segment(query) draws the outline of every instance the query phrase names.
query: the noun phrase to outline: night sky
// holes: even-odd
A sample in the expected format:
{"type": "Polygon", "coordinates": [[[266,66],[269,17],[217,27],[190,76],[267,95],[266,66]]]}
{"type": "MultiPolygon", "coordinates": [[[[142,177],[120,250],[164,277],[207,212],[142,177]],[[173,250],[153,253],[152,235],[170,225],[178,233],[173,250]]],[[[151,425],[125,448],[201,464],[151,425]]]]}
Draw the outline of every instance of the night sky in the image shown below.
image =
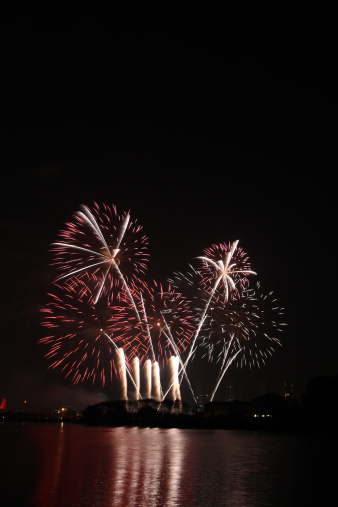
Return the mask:
{"type": "Polygon", "coordinates": [[[37,339],[42,335],[39,312],[55,273],[48,267],[50,246],[62,226],[82,204],[92,205],[93,201],[116,205],[119,212],[130,210],[149,238],[150,265],[148,275],[164,281],[176,270],[184,271],[210,244],[240,240],[265,291],[273,290],[285,312],[284,320],[288,324],[281,338],[283,344],[262,370],[241,370],[244,398],[258,395],[262,380],[270,391],[278,392],[281,381],[293,382],[297,398],[304,392],[308,379],[320,375],[336,375],[338,351],[335,320],[335,208],[337,151],[336,9],[318,4],[313,12],[269,12],[237,13],[214,10],[184,13],[177,11],[121,14],[117,12],[102,13],[100,17],[37,15],[20,12],[2,19],[2,98],[1,261],[0,401],[6,396],[8,409],[22,408],[24,399],[32,409],[56,408],[63,403],[80,408],[115,395],[114,386],[99,391],[86,386],[75,388],[54,371],[49,371],[37,339]]]}

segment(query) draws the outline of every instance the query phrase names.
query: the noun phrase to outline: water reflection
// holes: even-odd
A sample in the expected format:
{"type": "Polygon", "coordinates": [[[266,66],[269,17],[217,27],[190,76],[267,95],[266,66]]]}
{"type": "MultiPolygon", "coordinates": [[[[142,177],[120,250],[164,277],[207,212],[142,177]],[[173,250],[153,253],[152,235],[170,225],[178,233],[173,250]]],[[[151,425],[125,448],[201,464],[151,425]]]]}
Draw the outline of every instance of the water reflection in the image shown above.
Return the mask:
{"type": "Polygon", "coordinates": [[[180,488],[182,469],[182,458],[185,452],[184,444],[180,449],[177,444],[179,430],[173,429],[165,431],[158,429],[121,428],[117,430],[112,430],[109,435],[109,455],[104,459],[109,461],[109,467],[112,473],[109,478],[105,479],[104,484],[115,503],[112,505],[179,505],[180,488]]]}
{"type": "Polygon", "coordinates": [[[333,491],[334,475],[330,468],[318,473],[318,462],[323,463],[325,452],[336,453],[337,441],[325,449],[319,441],[303,435],[274,435],[245,432],[138,428],[92,428],[73,425],[27,425],[23,427],[7,424],[0,427],[1,460],[0,476],[3,483],[2,490],[12,502],[5,505],[64,506],[214,506],[303,505],[317,497],[323,501],[323,494],[333,491]]]}

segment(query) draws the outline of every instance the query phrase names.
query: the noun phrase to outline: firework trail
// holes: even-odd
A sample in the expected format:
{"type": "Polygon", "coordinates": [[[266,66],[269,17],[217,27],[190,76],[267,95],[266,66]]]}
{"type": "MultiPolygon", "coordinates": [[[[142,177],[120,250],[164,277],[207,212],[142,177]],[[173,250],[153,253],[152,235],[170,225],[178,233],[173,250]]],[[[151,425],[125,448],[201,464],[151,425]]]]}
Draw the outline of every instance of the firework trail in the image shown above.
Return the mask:
{"type": "Polygon", "coordinates": [[[162,329],[164,335],[167,339],[176,355],[177,360],[179,365],[181,365],[181,371],[182,371],[187,383],[194,400],[194,403],[197,404],[197,401],[188,376],[182,360],[178,349],[176,345],[169,326],[167,325],[164,317],[162,313],[162,317],[164,322],[166,326],[166,328],[162,329]]]}
{"type": "Polygon", "coordinates": [[[146,236],[142,235],[142,227],[130,220],[129,212],[118,215],[115,206],[99,205],[95,202],[92,210],[86,206],[82,206],[82,210],[74,214],[73,222],[67,223],[59,235],[60,240],[53,244],[53,251],[54,257],[53,264],[60,273],[56,281],[75,276],[80,278],[85,274],[89,274],[95,282],[95,295],[94,304],[98,301],[104,287],[118,287],[122,285],[126,288],[132,283],[137,283],[139,279],[146,271],[149,256],[146,252],[147,242],[146,236]]]}
{"type": "MultiPolygon", "coordinates": [[[[180,272],[174,273],[173,278],[169,279],[169,282],[175,290],[181,294],[184,299],[188,309],[194,316],[194,324],[195,328],[192,332],[190,338],[190,348],[189,352],[192,357],[196,349],[196,345],[192,348],[192,338],[196,337],[196,332],[201,321],[201,315],[204,313],[207,302],[210,298],[210,293],[206,290],[202,284],[202,276],[200,272],[196,270],[191,266],[189,266],[190,270],[186,273],[182,273],[180,272]]],[[[194,343],[199,339],[199,332],[194,343]]],[[[204,323],[205,317],[203,321],[204,323]]]]}

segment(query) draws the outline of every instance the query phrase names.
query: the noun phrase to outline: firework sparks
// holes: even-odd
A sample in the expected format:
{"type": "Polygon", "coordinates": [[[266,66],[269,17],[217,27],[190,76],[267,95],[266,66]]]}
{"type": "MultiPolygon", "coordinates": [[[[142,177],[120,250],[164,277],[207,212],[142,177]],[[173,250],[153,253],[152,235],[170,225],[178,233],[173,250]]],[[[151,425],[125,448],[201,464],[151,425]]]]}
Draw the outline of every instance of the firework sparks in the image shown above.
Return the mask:
{"type": "Polygon", "coordinates": [[[125,326],[122,336],[125,342],[125,350],[129,360],[136,354],[142,361],[150,357],[154,361],[161,362],[163,367],[171,354],[175,355],[187,350],[189,343],[189,338],[194,330],[193,315],[184,299],[168,284],[165,289],[163,285],[153,280],[150,284],[142,283],[138,288],[131,291],[138,310],[136,315],[133,305],[128,303],[129,298],[125,296],[124,303],[129,306],[129,313],[126,317],[125,326]]]}
{"type": "Polygon", "coordinates": [[[215,350],[224,348],[224,344],[231,340],[236,351],[240,349],[243,351],[243,357],[249,366],[259,366],[267,356],[273,352],[274,346],[281,344],[278,336],[285,324],[280,322],[284,309],[277,306],[277,300],[272,292],[263,295],[259,292],[259,282],[254,289],[247,288],[240,295],[235,296],[225,304],[221,298],[214,302],[204,328],[201,346],[207,347],[210,360],[215,350]]]}
{"type": "Polygon", "coordinates": [[[161,388],[160,377],[159,366],[158,362],[154,362],[152,365],[152,397],[157,401],[161,401],[162,397],[161,392],[161,388]]]}
{"type": "Polygon", "coordinates": [[[215,280],[199,320],[196,331],[191,342],[191,348],[183,367],[185,369],[195,349],[195,345],[205,321],[211,302],[217,289],[220,291],[223,287],[224,297],[224,302],[228,301],[230,289],[235,292],[237,289],[236,285],[242,287],[249,274],[257,274],[252,271],[246,254],[241,248],[237,248],[238,244],[238,240],[228,245],[224,244],[214,245],[204,251],[208,257],[203,256],[198,258],[203,261],[200,271],[202,275],[201,285],[207,290],[211,279],[215,280]]]}
{"type": "Polygon", "coordinates": [[[138,400],[140,395],[140,372],[139,359],[136,357],[134,357],[131,362],[131,366],[132,374],[135,386],[134,395],[134,400],[138,400]]]}
{"type": "Polygon", "coordinates": [[[152,376],[151,370],[152,368],[150,359],[147,359],[144,364],[144,368],[145,386],[145,397],[146,399],[150,399],[151,397],[151,387],[152,383],[151,382],[152,379],[151,374],[152,376]]]}
{"type": "Polygon", "coordinates": [[[192,269],[186,274],[176,273],[171,281],[172,285],[185,295],[188,304],[199,317],[197,330],[191,340],[192,346],[188,358],[193,357],[197,349],[205,350],[204,356],[210,361],[215,359],[219,366],[219,373],[215,388],[210,399],[212,399],[226,371],[233,363],[240,367],[248,366],[250,367],[262,365],[280,343],[278,336],[285,324],[281,323],[283,309],[278,307],[272,292],[266,295],[261,295],[258,282],[253,289],[249,288],[249,282],[242,280],[235,292],[231,292],[228,301],[224,297],[224,290],[220,286],[208,291],[203,275],[200,271],[192,269]]]}
{"type": "Polygon", "coordinates": [[[173,399],[181,400],[180,385],[184,376],[195,400],[186,369],[197,349],[204,350],[208,360],[216,360],[220,367],[212,399],[226,371],[234,363],[240,366],[260,366],[280,343],[276,335],[281,330],[280,317],[282,309],[278,308],[273,294],[261,295],[257,288],[249,289],[249,275],[255,275],[247,255],[237,242],[216,244],[205,250],[203,256],[197,257],[201,262],[200,269],[186,275],[178,274],[165,287],[155,281],[147,282],[143,280],[148,264],[147,239],[136,221],[131,221],[129,212],[118,215],[115,206],[93,204],[93,208],[83,207],[59,234],[59,241],[53,244],[54,264],[60,274],[43,312],[42,325],[50,332],[39,342],[48,347],[46,355],[51,368],[57,368],[75,384],[86,381],[105,383],[113,380],[113,370],[120,379],[122,398],[127,400],[127,375],[133,384],[135,400],[140,398],[140,363],[144,363],[145,390],[147,399],[152,395],[160,402],[170,391],[173,399]],[[160,367],[169,366],[171,383],[163,397],[160,379],[160,367]]]}
{"type": "Polygon", "coordinates": [[[224,297],[224,301],[228,301],[230,292],[238,290],[238,286],[243,287],[243,282],[246,281],[248,275],[257,275],[252,269],[247,255],[242,248],[238,248],[238,239],[231,244],[222,243],[217,245],[213,245],[204,251],[205,255],[198,257],[202,262],[201,272],[204,276],[201,284],[208,286],[210,279],[215,281],[211,293],[215,291],[218,286],[223,288],[224,297]]]}
{"type": "Polygon", "coordinates": [[[127,384],[126,365],[124,352],[122,347],[117,350],[117,364],[119,373],[121,390],[121,399],[125,401],[129,400],[128,399],[127,390],[127,384]]]}
{"type": "Polygon", "coordinates": [[[114,356],[113,351],[116,347],[107,337],[117,334],[121,324],[121,313],[119,307],[114,307],[107,303],[106,298],[102,298],[99,304],[94,305],[94,296],[86,283],[82,280],[71,279],[64,286],[54,285],[54,294],[48,294],[49,301],[42,310],[43,316],[42,325],[49,330],[50,334],[38,341],[50,349],[45,356],[50,363],[50,368],[58,368],[66,378],[70,377],[73,383],[77,384],[90,379],[93,385],[99,381],[104,386],[107,379],[112,380],[114,363],[114,356]]]}
{"type": "Polygon", "coordinates": [[[178,376],[178,371],[179,361],[177,356],[171,356],[169,364],[171,376],[171,383],[170,396],[173,401],[177,400],[181,400],[181,399],[178,376]]]}
{"type": "Polygon", "coordinates": [[[99,205],[95,202],[92,211],[87,206],[83,206],[81,211],[74,214],[74,221],[67,223],[64,229],[59,233],[60,241],[53,243],[54,260],[53,264],[60,273],[56,281],[75,276],[81,277],[85,274],[90,274],[95,282],[95,304],[98,300],[104,287],[122,286],[126,287],[132,282],[136,283],[145,272],[147,268],[148,256],[146,252],[147,242],[146,236],[142,235],[142,227],[135,222],[131,222],[129,212],[119,216],[115,206],[99,205]]]}
{"type": "Polygon", "coordinates": [[[239,295],[235,296],[225,304],[221,297],[214,302],[204,328],[201,347],[206,348],[209,360],[216,354],[216,360],[220,365],[218,380],[211,396],[212,401],[220,382],[230,365],[234,362],[238,366],[260,367],[275,350],[276,345],[281,345],[278,335],[282,330],[285,324],[280,321],[283,314],[283,309],[277,306],[277,301],[272,292],[264,295],[259,292],[259,282],[254,289],[247,288],[239,295]]]}

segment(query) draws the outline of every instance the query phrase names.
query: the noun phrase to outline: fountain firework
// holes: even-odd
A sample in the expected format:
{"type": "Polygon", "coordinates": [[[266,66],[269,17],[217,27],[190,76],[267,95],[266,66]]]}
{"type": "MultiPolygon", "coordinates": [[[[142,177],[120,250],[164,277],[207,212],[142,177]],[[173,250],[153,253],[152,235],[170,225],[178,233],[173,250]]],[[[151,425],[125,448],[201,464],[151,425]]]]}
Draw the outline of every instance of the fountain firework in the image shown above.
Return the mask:
{"type": "Polygon", "coordinates": [[[151,360],[147,359],[144,364],[145,387],[145,398],[150,400],[151,396],[152,376],[152,371],[151,360]]]}
{"type": "Polygon", "coordinates": [[[170,373],[170,393],[169,397],[174,401],[177,400],[181,400],[180,390],[178,376],[178,371],[179,361],[177,356],[171,356],[169,363],[170,373]]]}
{"type": "Polygon", "coordinates": [[[131,362],[131,364],[132,374],[135,386],[134,393],[134,399],[135,401],[139,400],[140,394],[140,370],[139,359],[136,357],[134,357],[131,362]]]}
{"type": "Polygon", "coordinates": [[[125,401],[128,401],[127,388],[127,383],[126,368],[125,357],[124,353],[123,348],[119,348],[117,351],[117,362],[119,374],[121,390],[121,399],[125,401]]]}
{"type": "Polygon", "coordinates": [[[161,390],[160,375],[158,362],[154,362],[152,365],[152,398],[156,400],[157,401],[162,401],[161,390]]]}

